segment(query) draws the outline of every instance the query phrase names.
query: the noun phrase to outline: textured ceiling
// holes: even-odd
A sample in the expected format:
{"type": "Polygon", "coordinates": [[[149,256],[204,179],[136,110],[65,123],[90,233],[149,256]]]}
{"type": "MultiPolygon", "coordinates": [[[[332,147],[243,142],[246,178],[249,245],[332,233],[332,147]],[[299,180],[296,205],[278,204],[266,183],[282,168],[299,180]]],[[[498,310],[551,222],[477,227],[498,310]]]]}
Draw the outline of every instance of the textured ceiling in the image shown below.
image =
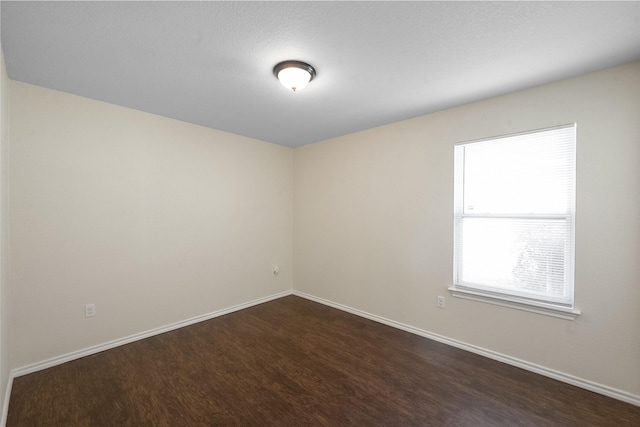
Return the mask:
{"type": "Polygon", "coordinates": [[[2,46],[10,78],[275,143],[291,146],[303,145],[474,101],[640,59],[640,2],[13,2],[1,1],[2,46]],[[284,89],[272,74],[273,65],[285,59],[305,60],[315,66],[319,75],[307,88],[295,94],[284,89]]]}

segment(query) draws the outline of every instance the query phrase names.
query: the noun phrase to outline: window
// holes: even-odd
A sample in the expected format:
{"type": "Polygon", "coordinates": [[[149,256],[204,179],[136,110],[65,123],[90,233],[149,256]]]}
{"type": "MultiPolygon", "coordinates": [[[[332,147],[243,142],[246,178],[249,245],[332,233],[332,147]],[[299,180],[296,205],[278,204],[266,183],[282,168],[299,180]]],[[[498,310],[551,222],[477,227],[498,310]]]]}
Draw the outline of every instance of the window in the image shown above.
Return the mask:
{"type": "Polygon", "coordinates": [[[580,313],[573,306],[576,125],[570,125],[455,145],[454,223],[454,285],[450,289],[454,296],[478,300],[571,319],[580,313]]]}

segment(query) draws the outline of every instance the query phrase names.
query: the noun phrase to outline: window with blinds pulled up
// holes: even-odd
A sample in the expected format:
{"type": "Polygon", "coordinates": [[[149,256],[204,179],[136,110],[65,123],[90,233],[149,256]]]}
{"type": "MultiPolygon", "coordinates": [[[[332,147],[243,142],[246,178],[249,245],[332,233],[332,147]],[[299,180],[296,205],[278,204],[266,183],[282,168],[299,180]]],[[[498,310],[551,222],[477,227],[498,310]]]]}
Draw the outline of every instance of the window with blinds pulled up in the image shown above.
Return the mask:
{"type": "Polygon", "coordinates": [[[526,304],[554,306],[573,309],[576,125],[572,124],[541,130],[455,145],[454,224],[454,284],[452,291],[466,291],[479,295],[526,304]]]}

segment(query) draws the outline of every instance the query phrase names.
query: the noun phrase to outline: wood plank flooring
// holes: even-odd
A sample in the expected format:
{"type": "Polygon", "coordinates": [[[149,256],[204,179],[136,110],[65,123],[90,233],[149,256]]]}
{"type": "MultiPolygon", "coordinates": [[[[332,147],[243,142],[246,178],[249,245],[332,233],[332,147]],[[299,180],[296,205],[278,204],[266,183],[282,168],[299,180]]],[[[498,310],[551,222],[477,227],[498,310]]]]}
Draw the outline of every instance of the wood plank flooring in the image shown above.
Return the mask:
{"type": "Polygon", "coordinates": [[[290,296],[14,379],[7,426],[364,426],[640,426],[640,408],[389,327],[294,296],[290,296]]]}

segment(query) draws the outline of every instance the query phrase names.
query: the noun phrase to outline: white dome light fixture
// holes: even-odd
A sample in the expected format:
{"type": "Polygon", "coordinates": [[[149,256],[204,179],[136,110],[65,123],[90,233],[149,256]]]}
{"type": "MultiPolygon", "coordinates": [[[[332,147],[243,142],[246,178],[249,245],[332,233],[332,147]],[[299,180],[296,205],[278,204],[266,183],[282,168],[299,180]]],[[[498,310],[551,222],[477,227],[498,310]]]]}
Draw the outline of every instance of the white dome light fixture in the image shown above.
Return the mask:
{"type": "Polygon", "coordinates": [[[274,68],[273,72],[283,86],[295,92],[302,89],[311,81],[315,78],[316,74],[314,67],[304,62],[293,60],[289,60],[278,63],[274,68]]]}

